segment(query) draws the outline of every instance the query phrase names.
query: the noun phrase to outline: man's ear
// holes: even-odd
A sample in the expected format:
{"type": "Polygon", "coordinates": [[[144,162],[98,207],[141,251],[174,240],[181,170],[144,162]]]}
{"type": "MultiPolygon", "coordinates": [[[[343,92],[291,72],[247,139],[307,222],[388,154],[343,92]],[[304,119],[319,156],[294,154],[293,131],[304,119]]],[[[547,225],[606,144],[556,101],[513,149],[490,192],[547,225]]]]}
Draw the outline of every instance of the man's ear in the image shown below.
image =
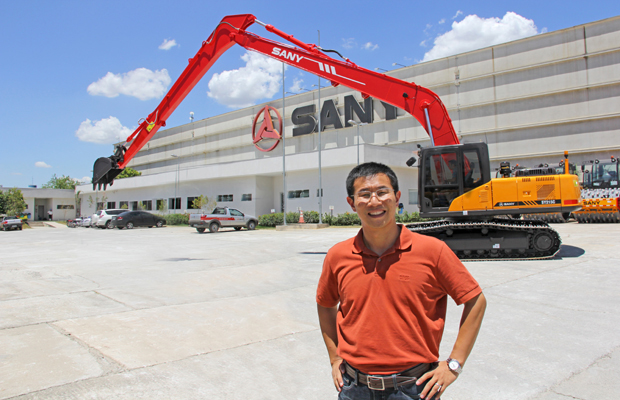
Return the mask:
{"type": "Polygon", "coordinates": [[[346,198],[348,203],[354,212],[357,212],[354,204],[354,198],[353,200],[350,196],[346,196],[348,197],[346,198]]]}
{"type": "Polygon", "coordinates": [[[401,192],[399,191],[395,193],[396,202],[398,205],[399,201],[399,200],[401,196],[401,192]]]}

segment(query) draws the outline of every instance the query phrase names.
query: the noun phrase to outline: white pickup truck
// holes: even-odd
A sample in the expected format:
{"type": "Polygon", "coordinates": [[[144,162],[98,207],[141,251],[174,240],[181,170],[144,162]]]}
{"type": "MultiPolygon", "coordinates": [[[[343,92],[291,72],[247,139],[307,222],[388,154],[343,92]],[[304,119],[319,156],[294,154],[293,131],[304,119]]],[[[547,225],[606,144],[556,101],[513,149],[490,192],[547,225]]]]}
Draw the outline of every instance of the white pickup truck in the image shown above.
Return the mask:
{"type": "Polygon", "coordinates": [[[189,227],[195,227],[199,233],[203,233],[207,228],[211,232],[216,232],[221,228],[232,227],[236,230],[240,230],[244,227],[250,230],[254,230],[258,223],[258,219],[253,216],[245,214],[236,209],[225,207],[217,207],[209,214],[190,214],[189,223],[189,227]]]}
{"type": "Polygon", "coordinates": [[[7,216],[2,218],[1,226],[3,231],[6,231],[14,229],[22,230],[23,227],[22,220],[15,216],[7,216]]]}

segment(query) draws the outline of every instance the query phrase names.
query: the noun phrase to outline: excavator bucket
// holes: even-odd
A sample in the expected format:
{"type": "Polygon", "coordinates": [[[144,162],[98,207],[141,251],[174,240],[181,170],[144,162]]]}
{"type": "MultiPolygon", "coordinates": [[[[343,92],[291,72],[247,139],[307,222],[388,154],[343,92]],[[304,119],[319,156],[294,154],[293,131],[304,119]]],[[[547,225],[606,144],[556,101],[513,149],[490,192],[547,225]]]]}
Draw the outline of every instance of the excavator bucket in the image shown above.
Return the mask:
{"type": "Polygon", "coordinates": [[[105,191],[108,185],[112,185],[114,180],[122,171],[122,169],[118,168],[118,164],[109,157],[101,157],[96,160],[94,164],[93,171],[93,177],[92,182],[93,186],[93,190],[102,188],[102,186],[105,191]]]}

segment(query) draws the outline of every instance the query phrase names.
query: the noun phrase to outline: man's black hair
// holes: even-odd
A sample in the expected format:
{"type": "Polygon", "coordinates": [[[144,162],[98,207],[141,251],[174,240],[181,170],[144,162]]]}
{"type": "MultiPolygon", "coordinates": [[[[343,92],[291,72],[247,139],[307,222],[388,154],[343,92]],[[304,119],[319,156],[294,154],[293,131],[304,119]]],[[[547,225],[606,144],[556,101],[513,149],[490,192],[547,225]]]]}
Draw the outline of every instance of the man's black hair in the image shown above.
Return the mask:
{"type": "Polygon", "coordinates": [[[375,162],[368,162],[359,165],[352,169],[349,174],[346,181],[346,187],[348,196],[351,197],[354,195],[354,183],[357,178],[363,177],[365,178],[374,176],[378,174],[385,174],[389,179],[392,187],[395,193],[399,191],[398,180],[393,170],[386,165],[375,162]]]}

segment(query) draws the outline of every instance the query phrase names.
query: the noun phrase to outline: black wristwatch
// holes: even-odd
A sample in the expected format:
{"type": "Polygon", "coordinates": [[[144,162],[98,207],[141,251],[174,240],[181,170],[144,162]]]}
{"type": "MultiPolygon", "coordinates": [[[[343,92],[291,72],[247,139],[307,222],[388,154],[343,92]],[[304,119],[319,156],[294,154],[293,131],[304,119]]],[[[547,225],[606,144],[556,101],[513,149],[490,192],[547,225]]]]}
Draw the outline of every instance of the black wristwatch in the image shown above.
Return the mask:
{"type": "Polygon", "coordinates": [[[451,358],[448,358],[446,361],[449,369],[458,375],[462,372],[462,367],[459,361],[451,358]]]}

